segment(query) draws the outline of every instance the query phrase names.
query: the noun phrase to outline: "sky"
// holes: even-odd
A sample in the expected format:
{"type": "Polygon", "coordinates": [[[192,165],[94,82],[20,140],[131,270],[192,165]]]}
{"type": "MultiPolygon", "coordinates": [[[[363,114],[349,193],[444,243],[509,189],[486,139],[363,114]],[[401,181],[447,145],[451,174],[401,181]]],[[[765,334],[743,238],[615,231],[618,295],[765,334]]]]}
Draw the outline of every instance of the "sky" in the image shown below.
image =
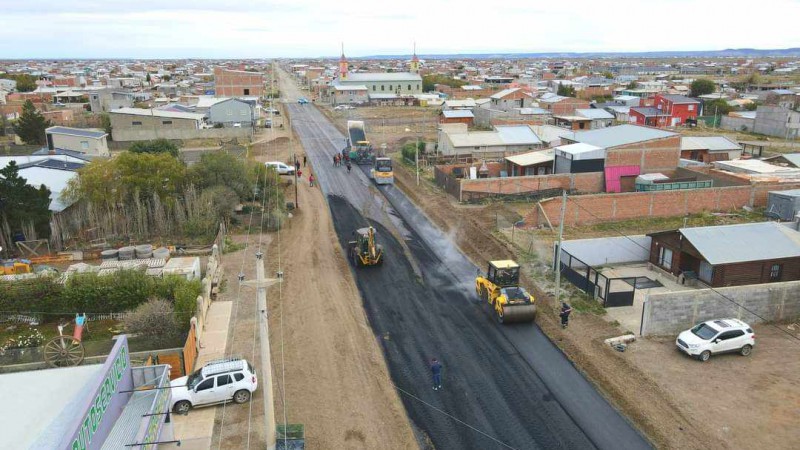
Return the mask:
{"type": "Polygon", "coordinates": [[[552,52],[625,52],[675,50],[719,50],[729,48],[783,48],[800,46],[800,0],[770,0],[758,3],[751,0],[571,0],[567,2],[520,0],[489,1],[409,0],[395,2],[368,0],[258,0],[250,2],[222,0],[113,0],[97,1],[51,0],[0,0],[0,58],[249,58],[337,56],[343,42],[347,56],[410,54],[415,41],[420,54],[552,52]]]}

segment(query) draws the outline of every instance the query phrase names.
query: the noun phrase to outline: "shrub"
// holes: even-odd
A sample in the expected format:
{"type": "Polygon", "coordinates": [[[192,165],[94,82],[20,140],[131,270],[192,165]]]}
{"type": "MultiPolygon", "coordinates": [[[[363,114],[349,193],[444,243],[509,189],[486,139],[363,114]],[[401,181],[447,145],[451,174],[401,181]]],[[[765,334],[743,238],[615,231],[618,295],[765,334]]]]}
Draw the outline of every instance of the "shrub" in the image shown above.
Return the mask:
{"type": "Polygon", "coordinates": [[[173,341],[181,335],[181,329],[179,328],[175,319],[175,312],[172,304],[164,299],[153,298],[136,308],[132,313],[128,314],[124,320],[125,327],[128,333],[135,334],[151,339],[173,341]]]}

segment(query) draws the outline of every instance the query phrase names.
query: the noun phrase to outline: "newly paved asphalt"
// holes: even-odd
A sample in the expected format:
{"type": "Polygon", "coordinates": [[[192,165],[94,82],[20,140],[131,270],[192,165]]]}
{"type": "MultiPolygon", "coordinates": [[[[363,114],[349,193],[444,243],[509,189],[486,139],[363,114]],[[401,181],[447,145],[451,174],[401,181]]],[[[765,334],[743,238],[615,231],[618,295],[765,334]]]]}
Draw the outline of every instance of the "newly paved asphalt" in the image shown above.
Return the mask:
{"type": "Polygon", "coordinates": [[[310,159],[315,174],[331,208],[335,227],[343,248],[354,230],[371,222],[378,229],[380,242],[385,246],[386,261],[382,267],[355,269],[358,285],[371,326],[384,351],[394,383],[423,446],[429,443],[437,449],[550,449],[554,448],[647,449],[651,445],[605,400],[534,324],[499,325],[475,294],[473,283],[477,268],[394,186],[376,187],[356,165],[349,175],[344,167],[333,168],[332,155],[344,147],[345,138],[313,105],[286,104],[292,125],[310,159]],[[435,356],[444,366],[444,388],[440,391],[432,391],[428,361],[435,356]]]}

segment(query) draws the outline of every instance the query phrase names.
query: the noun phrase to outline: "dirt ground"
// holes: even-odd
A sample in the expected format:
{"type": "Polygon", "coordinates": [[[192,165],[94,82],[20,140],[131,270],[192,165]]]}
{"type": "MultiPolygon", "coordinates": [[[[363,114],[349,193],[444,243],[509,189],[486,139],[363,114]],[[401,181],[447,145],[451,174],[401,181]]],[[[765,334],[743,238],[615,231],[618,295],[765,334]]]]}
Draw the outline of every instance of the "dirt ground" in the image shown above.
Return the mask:
{"type": "MultiPolygon", "coordinates": [[[[286,277],[280,292],[272,287],[268,292],[268,301],[276,422],[304,423],[307,449],[381,449],[418,448],[401,402],[393,388],[377,341],[368,325],[359,294],[346,261],[340,251],[327,205],[319,189],[309,187],[308,176],[313,170],[307,166],[298,187],[299,209],[294,210],[283,232],[270,234],[271,243],[266,251],[268,275],[282,269],[286,277]]],[[[294,153],[302,163],[303,150],[296,140],[280,134],[275,140],[265,140],[252,146],[250,156],[259,161],[290,161],[294,153]]],[[[232,346],[246,355],[252,351],[254,292],[250,289],[244,294],[232,346]]],[[[235,292],[236,279],[244,258],[245,277],[254,277],[253,260],[258,232],[252,231],[250,250],[226,254],[224,261],[228,292],[235,292]]],[[[225,432],[225,448],[240,448],[244,442],[249,412],[248,408],[231,408],[226,412],[225,427],[241,427],[240,433],[225,432]],[[238,436],[227,443],[228,436],[238,436]]],[[[253,421],[264,419],[258,392],[254,399],[253,421]]],[[[283,177],[287,183],[286,201],[294,201],[294,188],[289,177],[283,177]]],[[[233,241],[243,243],[247,238],[237,235],[233,241]]]]}
{"type": "MultiPolygon", "coordinates": [[[[319,189],[309,188],[305,174],[299,190],[300,209],[294,211],[287,228],[273,241],[269,255],[281,254],[280,270],[286,275],[281,300],[275,287],[268,293],[272,352],[276,375],[275,387],[285,393],[285,404],[281,395],[276,394],[276,420],[281,421],[285,412],[288,423],[305,423],[306,449],[385,449],[416,448],[416,443],[402,404],[393,388],[377,341],[368,325],[359,294],[346,261],[340,251],[327,205],[319,189]],[[283,339],[280,334],[281,318],[283,322],[283,339]]],[[[278,270],[278,262],[270,258],[270,273],[278,270]]]]}

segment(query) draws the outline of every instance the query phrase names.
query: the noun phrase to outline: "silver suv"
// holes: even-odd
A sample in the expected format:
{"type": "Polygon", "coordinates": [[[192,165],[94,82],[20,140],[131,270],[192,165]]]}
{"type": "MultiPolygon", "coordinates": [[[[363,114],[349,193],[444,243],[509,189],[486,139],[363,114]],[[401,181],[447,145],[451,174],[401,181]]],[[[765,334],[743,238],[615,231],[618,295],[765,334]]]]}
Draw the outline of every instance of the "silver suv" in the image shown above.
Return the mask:
{"type": "Polygon", "coordinates": [[[257,378],[253,368],[246,360],[238,358],[231,358],[209,362],[200,369],[187,376],[181,377],[171,381],[172,391],[171,409],[175,412],[181,414],[186,414],[191,408],[228,402],[232,400],[236,403],[245,403],[250,400],[257,387],[257,378]]]}

